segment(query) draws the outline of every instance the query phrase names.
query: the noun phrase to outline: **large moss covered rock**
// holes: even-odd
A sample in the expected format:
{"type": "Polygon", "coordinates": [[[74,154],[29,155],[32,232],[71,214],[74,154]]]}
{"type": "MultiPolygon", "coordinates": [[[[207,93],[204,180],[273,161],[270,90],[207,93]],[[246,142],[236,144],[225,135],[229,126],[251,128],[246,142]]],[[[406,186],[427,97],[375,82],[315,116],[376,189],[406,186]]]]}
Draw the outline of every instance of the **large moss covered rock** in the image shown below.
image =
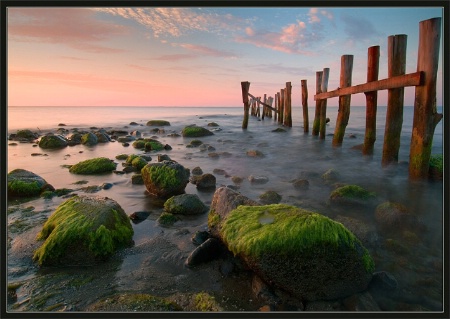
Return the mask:
{"type": "Polygon", "coordinates": [[[114,171],[116,167],[116,163],[108,158],[102,157],[98,157],[100,158],[95,158],[82,161],[70,167],[69,172],[76,174],[84,174],[88,175],[93,174],[97,174],[114,171]]]}
{"type": "Polygon", "coordinates": [[[184,193],[185,188],[189,180],[190,173],[188,169],[176,162],[172,161],[165,161],[161,162],[148,164],[142,168],[141,172],[144,183],[149,193],[159,197],[166,198],[184,193]]]}
{"type": "Polygon", "coordinates": [[[193,125],[192,126],[188,126],[182,129],[182,136],[185,137],[201,137],[205,136],[214,135],[214,133],[205,128],[193,125]]]}
{"type": "Polygon", "coordinates": [[[33,259],[41,265],[50,265],[93,264],[103,260],[112,255],[117,249],[128,245],[132,243],[133,230],[129,218],[119,204],[113,200],[106,197],[75,196],[60,204],[45,223],[37,238],[45,242],[35,251],[33,259]]]}
{"type": "Polygon", "coordinates": [[[45,149],[57,149],[66,147],[68,144],[68,140],[63,137],[59,135],[46,135],[41,138],[38,145],[42,148],[45,149]]]}
{"type": "Polygon", "coordinates": [[[239,257],[256,273],[267,282],[290,293],[303,300],[329,300],[343,298],[366,289],[371,279],[374,268],[374,263],[366,248],[362,244],[352,233],[341,224],[334,221],[323,215],[292,206],[277,204],[258,206],[251,206],[241,205],[225,214],[223,210],[219,216],[216,212],[218,200],[213,201],[208,222],[209,226],[217,230],[218,236],[233,254],[239,257]]]}
{"type": "Polygon", "coordinates": [[[7,186],[8,192],[8,197],[29,197],[38,196],[42,192],[46,190],[55,190],[52,186],[47,183],[47,181],[40,176],[30,171],[22,169],[16,169],[8,173],[8,182],[7,186]]]}

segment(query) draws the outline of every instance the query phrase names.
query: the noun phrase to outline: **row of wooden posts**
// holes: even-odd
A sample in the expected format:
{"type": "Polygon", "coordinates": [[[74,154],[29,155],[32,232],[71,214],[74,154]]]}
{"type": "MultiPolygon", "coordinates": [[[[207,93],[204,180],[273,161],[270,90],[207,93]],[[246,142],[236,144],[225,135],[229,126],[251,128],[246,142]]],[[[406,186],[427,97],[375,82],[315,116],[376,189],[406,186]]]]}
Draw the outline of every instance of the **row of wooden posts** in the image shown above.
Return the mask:
{"type": "MultiPolygon", "coordinates": [[[[441,18],[435,18],[419,22],[419,45],[417,67],[417,72],[405,74],[407,35],[394,35],[388,37],[388,78],[378,81],[380,46],[373,46],[368,49],[367,83],[352,86],[353,55],[345,55],[341,56],[340,87],[332,91],[328,91],[329,68],[316,72],[315,111],[311,134],[325,140],[326,126],[326,111],[328,98],[339,97],[339,109],[332,144],[335,148],[341,146],[350,114],[351,94],[364,93],[366,97],[366,126],[364,142],[362,149],[363,155],[372,155],[376,136],[377,90],[388,90],[388,95],[386,119],[382,158],[382,165],[386,166],[398,161],[398,156],[403,118],[404,87],[415,86],[415,93],[413,126],[411,138],[409,161],[409,174],[412,179],[427,178],[433,138],[435,128],[444,115],[437,113],[436,102],[436,83],[440,46],[441,18]]],[[[262,118],[266,116],[271,117],[273,110],[277,122],[288,127],[292,127],[291,104],[291,82],[286,82],[286,87],[275,94],[275,98],[264,96],[264,100],[249,93],[250,82],[241,82],[242,94],[244,106],[244,117],[242,128],[247,130],[250,106],[254,116],[260,116],[259,106],[263,105],[262,118]],[[275,100],[275,107],[271,106],[275,100]]],[[[308,100],[307,80],[301,80],[304,133],[309,133],[308,100]]]]}

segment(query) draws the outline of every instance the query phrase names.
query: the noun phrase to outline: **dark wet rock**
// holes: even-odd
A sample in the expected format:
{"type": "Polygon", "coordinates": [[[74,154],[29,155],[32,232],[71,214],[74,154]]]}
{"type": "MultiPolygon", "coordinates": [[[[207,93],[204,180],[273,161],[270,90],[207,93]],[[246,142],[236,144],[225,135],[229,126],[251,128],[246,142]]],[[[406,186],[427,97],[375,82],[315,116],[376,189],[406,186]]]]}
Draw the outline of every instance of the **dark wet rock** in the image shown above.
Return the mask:
{"type": "Polygon", "coordinates": [[[248,150],[246,153],[247,156],[252,157],[264,157],[264,154],[261,152],[257,150],[248,150]]]}
{"type": "Polygon", "coordinates": [[[281,303],[281,299],[277,296],[275,294],[272,288],[258,276],[257,275],[253,275],[252,282],[252,291],[255,297],[264,302],[275,306],[280,304],[281,303]]]}
{"type": "Polygon", "coordinates": [[[266,176],[258,176],[250,175],[248,178],[249,181],[253,184],[266,184],[269,180],[270,179],[266,176]]]}
{"type": "Polygon", "coordinates": [[[128,293],[121,293],[106,297],[95,302],[87,307],[87,312],[116,312],[120,313],[153,312],[164,312],[181,311],[183,310],[178,304],[167,299],[148,294],[128,293]]]}
{"type": "Polygon", "coordinates": [[[164,207],[165,211],[173,214],[190,215],[196,215],[205,213],[209,209],[200,199],[197,194],[180,194],[182,195],[177,195],[170,198],[164,203],[164,207]]]}
{"type": "Polygon", "coordinates": [[[180,137],[181,135],[177,133],[172,133],[167,135],[169,137],[180,137]]]}
{"type": "Polygon", "coordinates": [[[57,149],[66,147],[68,144],[68,142],[63,136],[59,135],[48,135],[41,137],[38,146],[44,149],[57,149]]]}
{"type": "Polygon", "coordinates": [[[266,282],[304,300],[339,299],[364,291],[371,280],[374,267],[373,261],[368,252],[354,235],[342,225],[322,215],[304,210],[297,207],[277,204],[261,206],[253,206],[251,200],[227,188],[219,188],[214,195],[208,219],[208,225],[213,236],[222,240],[230,251],[244,261],[246,265],[262,278],[266,282]],[[288,224],[291,231],[286,232],[284,226],[288,224]],[[310,239],[306,242],[300,239],[304,236],[310,239]],[[250,202],[250,206],[241,205],[250,202]]]}
{"type": "Polygon", "coordinates": [[[123,145],[121,146],[125,147],[129,147],[131,145],[127,142],[125,142],[121,144],[123,145]]]}
{"type": "Polygon", "coordinates": [[[38,153],[31,153],[31,156],[35,157],[38,156],[48,156],[48,154],[38,153]]]}
{"type": "Polygon", "coordinates": [[[224,276],[228,276],[233,272],[235,268],[235,264],[229,259],[226,259],[220,264],[219,269],[220,273],[224,276]]]}
{"type": "Polygon", "coordinates": [[[131,183],[134,185],[144,185],[144,180],[143,182],[142,174],[133,174],[131,178],[131,183]]]}
{"type": "Polygon", "coordinates": [[[213,152],[209,153],[208,152],[208,157],[215,159],[218,159],[220,157],[219,153],[213,152]]]}
{"type": "Polygon", "coordinates": [[[286,130],[282,128],[277,128],[271,131],[274,132],[279,133],[282,132],[286,132],[286,130]]]}
{"type": "Polygon", "coordinates": [[[117,137],[117,141],[121,143],[130,142],[134,141],[135,139],[136,141],[136,137],[135,136],[127,135],[125,136],[121,136],[117,137]]]}
{"type": "Polygon", "coordinates": [[[208,144],[202,144],[199,146],[199,150],[202,151],[207,151],[212,152],[216,150],[216,148],[208,144]]]}
{"type": "Polygon", "coordinates": [[[194,147],[198,147],[204,143],[200,140],[195,139],[193,140],[187,145],[185,146],[189,148],[190,146],[190,148],[194,147]]]}
{"type": "Polygon", "coordinates": [[[196,175],[195,184],[199,190],[207,190],[214,189],[216,186],[216,177],[213,175],[209,173],[208,173],[197,176],[196,175]]]}
{"type": "Polygon", "coordinates": [[[139,124],[133,121],[128,124],[134,126],[140,125],[139,124]]]}
{"type": "Polygon", "coordinates": [[[102,188],[99,186],[95,185],[91,185],[91,186],[82,187],[81,190],[86,193],[90,194],[99,192],[102,188]]]}
{"type": "Polygon", "coordinates": [[[293,186],[297,189],[304,190],[309,189],[309,181],[305,179],[296,179],[292,181],[293,186]]]}
{"type": "Polygon", "coordinates": [[[84,134],[81,139],[81,143],[84,145],[91,146],[95,145],[98,143],[98,139],[96,135],[94,133],[90,132],[84,134]]]}
{"type": "Polygon", "coordinates": [[[201,168],[197,166],[198,167],[194,167],[191,172],[194,175],[202,175],[203,173],[202,169],[201,168]]]}
{"type": "Polygon", "coordinates": [[[109,130],[111,131],[107,131],[107,135],[108,134],[111,136],[124,136],[129,135],[128,131],[122,130],[109,130]]]}
{"type": "Polygon", "coordinates": [[[356,139],[357,137],[355,134],[351,133],[347,135],[347,137],[352,139],[356,139]]]}
{"type": "Polygon", "coordinates": [[[424,230],[424,226],[418,218],[418,217],[410,213],[406,206],[402,204],[388,201],[380,204],[376,207],[375,212],[375,219],[379,227],[382,231],[387,232],[399,233],[405,230],[417,230],[421,231],[424,230]]]}
{"type": "Polygon", "coordinates": [[[38,138],[38,134],[32,132],[31,130],[26,129],[24,130],[18,130],[15,134],[11,134],[9,139],[11,140],[15,140],[19,141],[21,140],[28,141],[32,141],[38,138]]]}
{"type": "Polygon", "coordinates": [[[214,122],[211,122],[207,124],[207,126],[212,127],[217,127],[220,125],[214,122]]]}
{"type": "Polygon", "coordinates": [[[350,311],[370,311],[372,312],[381,311],[380,307],[370,293],[366,291],[364,292],[355,294],[349,297],[345,298],[342,302],[345,310],[350,311]]]}
{"type": "Polygon", "coordinates": [[[191,241],[196,245],[200,245],[204,242],[209,238],[210,238],[210,234],[206,231],[196,231],[192,237],[191,236],[191,241]]]}
{"type": "Polygon", "coordinates": [[[130,135],[133,137],[137,137],[138,138],[142,136],[142,133],[140,131],[134,130],[136,131],[132,131],[130,135]]]}
{"type": "Polygon", "coordinates": [[[97,142],[100,143],[105,143],[110,142],[110,140],[109,136],[104,133],[100,132],[96,132],[95,134],[97,138],[97,142]]]}
{"type": "Polygon", "coordinates": [[[30,171],[22,169],[16,169],[10,172],[9,172],[7,177],[8,181],[8,197],[30,197],[37,196],[44,191],[49,190],[54,190],[53,186],[47,183],[45,179],[38,175],[30,171]]]}
{"type": "Polygon", "coordinates": [[[335,301],[311,301],[313,302],[308,302],[305,307],[305,311],[316,312],[330,312],[341,311],[341,305],[339,302],[335,301]]]}
{"type": "Polygon", "coordinates": [[[113,187],[114,185],[111,183],[103,183],[100,187],[105,190],[107,190],[113,187]]]}
{"type": "Polygon", "coordinates": [[[119,154],[114,157],[118,160],[127,160],[129,156],[128,154],[122,154],[124,153],[120,154],[119,154]]]}
{"type": "Polygon", "coordinates": [[[163,150],[172,150],[172,148],[169,144],[165,144],[163,148],[165,149],[163,150]]]}
{"type": "Polygon", "coordinates": [[[104,173],[111,172],[116,169],[117,164],[113,161],[107,158],[104,157],[94,158],[83,161],[71,166],[68,171],[74,174],[84,174],[88,175],[93,174],[99,174],[104,173]]]}
{"type": "Polygon", "coordinates": [[[168,161],[172,161],[169,155],[165,154],[158,154],[158,162],[168,161]]]}
{"type": "Polygon", "coordinates": [[[350,205],[354,206],[357,205],[364,205],[362,206],[374,204],[374,200],[376,199],[376,194],[367,190],[360,186],[356,185],[345,185],[338,188],[331,192],[329,199],[331,204],[350,205]]]}
{"type": "Polygon", "coordinates": [[[216,168],[214,170],[213,168],[213,173],[219,175],[227,175],[227,172],[225,170],[216,168]]]}
{"type": "Polygon", "coordinates": [[[124,173],[128,173],[137,172],[136,168],[132,166],[125,166],[122,171],[124,173]]]}
{"type": "Polygon", "coordinates": [[[194,125],[190,125],[192,126],[187,126],[182,130],[181,135],[184,137],[201,137],[213,135],[215,134],[209,130],[205,128],[194,125]]]}
{"type": "Polygon", "coordinates": [[[372,289],[384,291],[393,291],[397,289],[398,287],[398,283],[394,275],[386,271],[379,271],[373,273],[372,281],[370,282],[369,289],[372,290],[372,289]]]}
{"type": "Polygon", "coordinates": [[[321,176],[324,181],[329,182],[333,182],[339,179],[340,175],[335,169],[330,169],[321,175],[323,176],[321,176]]]}
{"type": "Polygon", "coordinates": [[[223,252],[223,246],[219,240],[215,238],[208,238],[205,242],[198,246],[195,250],[191,252],[186,261],[185,264],[188,267],[193,267],[203,263],[209,262],[215,259],[220,256],[223,252]]]}
{"type": "Polygon", "coordinates": [[[68,145],[71,146],[81,144],[82,140],[82,134],[77,132],[73,132],[75,133],[71,133],[66,136],[67,142],[68,140],[68,145]]]}
{"type": "Polygon", "coordinates": [[[185,187],[189,181],[190,171],[177,162],[171,161],[164,161],[157,163],[148,163],[141,171],[144,182],[148,192],[158,197],[167,198],[184,193],[185,187]]]}
{"type": "Polygon", "coordinates": [[[157,220],[157,222],[161,225],[165,227],[169,227],[173,225],[178,219],[175,215],[172,214],[167,212],[163,212],[159,217],[157,220]]]}
{"type": "Polygon", "coordinates": [[[150,216],[150,212],[146,211],[136,211],[138,212],[133,212],[133,213],[129,215],[129,218],[135,222],[137,222],[145,220],[150,216]]]}
{"type": "Polygon", "coordinates": [[[33,258],[39,265],[90,265],[104,260],[121,247],[129,246],[132,242],[133,230],[128,217],[118,203],[106,197],[74,196],[59,205],[46,222],[38,235],[38,240],[42,240],[43,244],[35,251],[33,258]]]}
{"type": "Polygon", "coordinates": [[[233,182],[233,183],[237,184],[241,184],[242,183],[244,179],[242,177],[238,176],[232,176],[231,179],[233,182]]]}
{"type": "Polygon", "coordinates": [[[277,204],[281,201],[282,197],[281,195],[274,191],[273,191],[270,190],[265,192],[259,196],[260,202],[263,204],[277,204]]]}

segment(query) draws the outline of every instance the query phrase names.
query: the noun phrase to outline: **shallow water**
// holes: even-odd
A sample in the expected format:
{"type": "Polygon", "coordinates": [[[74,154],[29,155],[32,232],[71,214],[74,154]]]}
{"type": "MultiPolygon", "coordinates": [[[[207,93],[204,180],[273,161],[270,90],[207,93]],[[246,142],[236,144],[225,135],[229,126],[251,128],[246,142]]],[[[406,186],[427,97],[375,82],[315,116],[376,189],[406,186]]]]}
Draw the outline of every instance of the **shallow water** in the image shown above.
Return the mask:
{"type": "MultiPolygon", "coordinates": [[[[294,127],[278,133],[272,132],[278,125],[268,118],[262,121],[250,116],[248,130],[241,129],[243,112],[241,108],[184,110],[181,114],[155,112],[151,115],[142,108],[132,108],[139,109],[136,113],[119,110],[119,114],[105,118],[90,118],[83,123],[71,120],[70,114],[64,119],[38,124],[42,132],[57,129],[57,123],[66,123],[65,129],[97,127],[108,129],[108,125],[121,129],[141,131],[146,138],[154,135],[145,124],[149,119],[167,119],[172,125],[164,128],[167,134],[156,135],[162,143],[171,145],[173,149],[150,154],[156,163],[158,154],[166,154],[187,168],[201,167],[204,173],[212,173],[215,168],[225,170],[227,174],[216,174],[217,186],[233,184],[229,176],[241,176],[243,180],[238,189],[243,195],[258,201],[261,194],[270,189],[282,195],[281,203],[290,204],[323,214],[332,218],[353,217],[375,227],[374,211],[357,207],[336,208],[329,205],[328,198],[334,186],[322,180],[321,175],[330,168],[339,172],[338,183],[357,184],[377,194],[378,200],[402,203],[425,224],[426,230],[406,238],[402,234],[386,235],[378,231],[377,240],[366,246],[374,258],[377,271],[390,271],[399,283],[398,294],[383,302],[383,311],[438,311],[442,309],[443,249],[443,182],[409,182],[407,165],[412,118],[412,114],[406,112],[399,156],[400,163],[385,169],[381,167],[383,132],[382,111],[379,111],[379,126],[374,156],[365,157],[351,147],[362,143],[364,138],[364,113],[361,109],[353,111],[342,147],[333,149],[330,135],[323,141],[304,132],[299,119],[294,115],[294,127]],[[210,122],[217,122],[220,126],[213,136],[198,138],[216,149],[220,157],[212,157],[198,148],[185,148],[192,138],[168,137],[171,132],[179,133],[184,126],[191,124],[205,126],[210,122]],[[294,188],[291,181],[298,178],[309,179],[309,189],[301,190],[294,188]],[[265,184],[251,183],[247,178],[251,176],[267,176],[269,182],[265,184]],[[265,156],[256,158],[247,156],[247,150],[259,150],[265,156]],[[142,126],[129,126],[129,121],[135,121],[142,126]],[[399,243],[393,248],[388,243],[399,243]],[[351,132],[356,138],[348,137],[351,132]]],[[[17,290],[17,299],[8,303],[8,311],[72,310],[82,311],[92,302],[113,292],[143,292],[165,297],[180,293],[210,292],[227,311],[257,311],[263,304],[252,295],[250,275],[244,272],[236,272],[226,276],[220,272],[220,260],[191,269],[184,267],[185,259],[195,247],[190,238],[197,230],[207,230],[207,215],[184,217],[169,228],[160,226],[157,221],[164,202],[147,194],[144,185],[131,185],[131,174],[87,176],[70,174],[62,165],[75,163],[90,158],[102,156],[114,159],[119,153],[138,154],[142,152],[115,142],[90,147],[79,145],[58,150],[43,150],[27,142],[8,147],[8,171],[18,168],[28,169],[43,177],[56,188],[71,188],[84,195],[82,187],[112,183],[113,187],[93,194],[111,198],[117,201],[128,215],[140,211],[150,211],[149,218],[139,223],[133,223],[135,244],[102,265],[91,267],[38,268],[31,260],[33,250],[40,245],[33,240],[48,216],[65,199],[56,197],[50,200],[37,199],[23,203],[8,201],[8,208],[21,208],[8,214],[9,237],[8,256],[8,283],[22,283],[17,290]],[[55,291],[55,295],[37,298],[50,290],[55,291]],[[41,153],[45,155],[31,157],[31,153],[41,153]],[[31,212],[26,212],[25,207],[35,207],[31,212]],[[89,182],[82,185],[74,184],[83,180],[89,182]]],[[[190,182],[186,188],[186,193],[197,194],[207,206],[211,203],[213,192],[198,191],[190,182]]],[[[437,127],[433,147],[433,154],[442,154],[442,124],[437,127]]],[[[12,121],[14,112],[10,112],[10,134],[19,128],[30,128],[12,121]]],[[[331,108],[329,114],[331,120],[326,133],[333,133],[336,110],[331,108]]],[[[120,171],[122,161],[116,160],[120,171]]]]}

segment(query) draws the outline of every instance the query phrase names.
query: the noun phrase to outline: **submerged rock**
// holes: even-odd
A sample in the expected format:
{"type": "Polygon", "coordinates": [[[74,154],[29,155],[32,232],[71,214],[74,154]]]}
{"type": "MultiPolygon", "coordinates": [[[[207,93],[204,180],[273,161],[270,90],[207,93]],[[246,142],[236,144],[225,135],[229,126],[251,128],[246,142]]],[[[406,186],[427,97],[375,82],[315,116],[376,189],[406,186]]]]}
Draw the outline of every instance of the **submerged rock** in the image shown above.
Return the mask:
{"type": "Polygon", "coordinates": [[[41,138],[38,145],[42,148],[47,149],[57,149],[66,147],[68,145],[68,141],[63,137],[59,135],[48,135],[41,137],[41,138]]]}
{"type": "Polygon", "coordinates": [[[8,193],[8,197],[30,197],[37,196],[45,191],[55,191],[54,187],[47,183],[47,181],[40,176],[30,171],[22,169],[16,169],[10,172],[9,172],[7,177],[8,181],[7,187],[8,193]]]}
{"type": "Polygon", "coordinates": [[[185,187],[189,181],[190,171],[177,162],[171,161],[164,161],[157,163],[152,163],[148,164],[142,168],[141,172],[144,183],[149,193],[159,197],[166,198],[184,193],[185,187]]]}
{"type": "Polygon", "coordinates": [[[117,202],[106,197],[74,196],[59,205],[45,223],[37,238],[45,242],[35,251],[33,258],[40,265],[56,265],[91,264],[102,261],[113,254],[119,248],[132,244],[133,230],[129,218],[117,202]]]}
{"type": "Polygon", "coordinates": [[[388,201],[380,204],[376,207],[375,212],[375,218],[378,226],[382,231],[387,232],[399,233],[405,230],[423,230],[423,225],[416,216],[412,214],[408,211],[407,207],[402,204],[388,201]]]}
{"type": "Polygon", "coordinates": [[[108,158],[102,157],[98,157],[100,158],[95,158],[82,161],[74,165],[69,168],[69,172],[76,174],[84,174],[88,175],[93,174],[98,174],[107,172],[111,172],[116,169],[116,163],[108,158]]]}
{"type": "Polygon", "coordinates": [[[369,203],[376,198],[376,194],[368,191],[360,186],[356,185],[346,185],[337,188],[330,194],[329,198],[331,203],[345,204],[350,205],[364,205],[369,203]]]}
{"type": "Polygon", "coordinates": [[[194,126],[188,126],[184,128],[183,129],[181,133],[183,137],[200,137],[214,135],[214,133],[205,128],[192,125],[194,126]]]}
{"type": "Polygon", "coordinates": [[[265,192],[259,196],[260,202],[263,204],[276,204],[280,202],[282,198],[283,197],[276,192],[271,190],[265,192]]]}

